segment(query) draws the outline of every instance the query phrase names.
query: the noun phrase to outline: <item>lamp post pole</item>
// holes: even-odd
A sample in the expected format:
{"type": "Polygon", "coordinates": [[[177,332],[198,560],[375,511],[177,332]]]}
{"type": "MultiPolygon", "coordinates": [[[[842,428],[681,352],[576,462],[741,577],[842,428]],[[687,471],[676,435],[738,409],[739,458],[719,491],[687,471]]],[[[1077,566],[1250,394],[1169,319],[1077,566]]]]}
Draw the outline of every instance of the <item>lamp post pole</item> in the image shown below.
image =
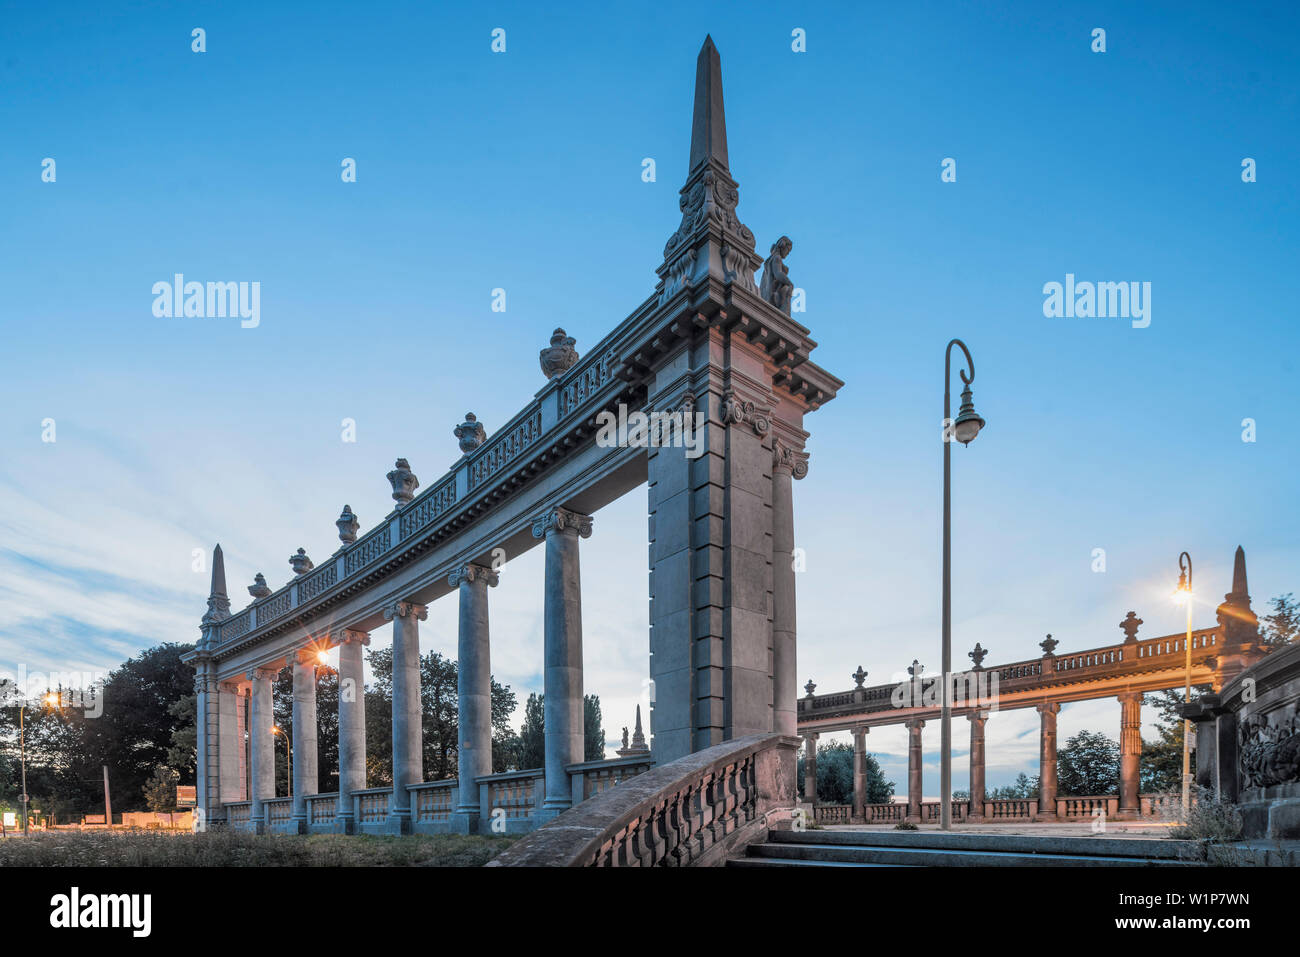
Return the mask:
{"type": "Polygon", "coordinates": [[[970,387],[975,372],[970,351],[960,339],[953,339],[948,343],[945,354],[943,429],[943,526],[942,584],[941,715],[940,825],[942,830],[951,829],[951,553],[951,443],[954,438],[967,446],[986,423],[974,410],[970,387]],[[965,357],[968,369],[958,371],[964,386],[961,406],[956,420],[951,420],[950,380],[952,351],[954,344],[960,348],[965,357]]]}
{"type": "Polygon", "coordinates": [[[21,790],[20,801],[22,809],[22,829],[25,837],[28,832],[28,816],[29,796],[27,792],[25,757],[25,702],[20,704],[20,741],[21,763],[21,790]]]}
{"type": "MultiPolygon", "coordinates": [[[[1185,655],[1185,685],[1184,704],[1190,704],[1191,655],[1192,629],[1192,561],[1189,553],[1184,551],[1179,556],[1180,577],[1179,586],[1186,608],[1185,655]]],[[[1184,823],[1190,810],[1190,740],[1192,724],[1190,719],[1185,718],[1183,732],[1182,781],[1181,797],[1184,823]]]]}

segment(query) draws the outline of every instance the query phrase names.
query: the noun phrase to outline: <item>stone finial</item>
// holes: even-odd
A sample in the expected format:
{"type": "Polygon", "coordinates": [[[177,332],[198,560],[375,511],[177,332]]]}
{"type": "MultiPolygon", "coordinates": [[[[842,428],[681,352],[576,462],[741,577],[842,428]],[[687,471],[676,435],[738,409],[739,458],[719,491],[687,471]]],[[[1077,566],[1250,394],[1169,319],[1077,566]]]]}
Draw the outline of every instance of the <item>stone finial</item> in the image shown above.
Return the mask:
{"type": "Polygon", "coordinates": [[[919,663],[919,660],[914,659],[911,665],[906,669],[909,675],[914,678],[920,678],[924,671],[924,666],[919,663]]]}
{"type": "Polygon", "coordinates": [[[967,655],[973,660],[973,670],[979,671],[983,669],[982,663],[987,654],[987,650],[982,648],[981,644],[978,641],[974,649],[967,655]]]}
{"type": "Polygon", "coordinates": [[[615,752],[620,757],[629,757],[639,755],[648,755],[650,750],[643,733],[641,719],[641,711],[638,703],[636,711],[635,729],[629,742],[628,727],[623,727],[622,748],[615,752]]]}
{"type": "Polygon", "coordinates": [[[868,676],[868,672],[859,665],[856,671],[852,675],[855,681],[857,688],[862,688],[866,677],[868,676]]]}
{"type": "Polygon", "coordinates": [[[1216,616],[1225,646],[1251,644],[1260,641],[1258,619],[1252,608],[1248,587],[1244,549],[1239,545],[1235,553],[1232,590],[1225,594],[1225,601],[1216,608],[1216,616]]]}
{"type": "Polygon", "coordinates": [[[289,558],[289,562],[295,574],[300,576],[305,574],[313,568],[314,564],[306,554],[304,549],[300,547],[295,555],[293,555],[289,558]]]}
{"type": "Polygon", "coordinates": [[[255,599],[260,599],[268,596],[272,593],[272,589],[268,586],[263,574],[259,572],[255,576],[254,583],[248,587],[249,594],[255,599]]]}
{"type": "Polygon", "coordinates": [[[459,441],[459,446],[463,454],[469,454],[482,445],[486,437],[484,428],[473,413],[466,413],[465,422],[454,428],[453,433],[459,441]]]}
{"type": "Polygon", "coordinates": [[[1044,653],[1044,657],[1049,657],[1054,655],[1055,648],[1059,645],[1059,641],[1053,639],[1050,633],[1046,635],[1045,640],[1039,643],[1044,653]]]}
{"type": "Polygon", "coordinates": [[[552,335],[549,346],[540,350],[539,360],[542,371],[548,380],[556,378],[564,373],[578,361],[579,355],[575,347],[576,339],[567,335],[564,329],[558,327],[552,335]]]}
{"type": "Polygon", "coordinates": [[[804,687],[808,698],[813,698],[816,686],[816,684],[810,679],[804,687]]]}
{"type": "Polygon", "coordinates": [[[791,299],[794,288],[784,261],[793,249],[792,241],[787,236],[782,236],[771,246],[769,258],[764,262],[760,288],[760,296],[786,315],[791,315],[791,299]]]}
{"type": "Polygon", "coordinates": [[[1139,626],[1143,624],[1143,620],[1136,617],[1135,611],[1129,611],[1118,627],[1125,633],[1125,643],[1131,643],[1136,642],[1139,626]]]}
{"type": "Polygon", "coordinates": [[[629,748],[629,730],[627,726],[623,726],[622,731],[622,750],[627,751],[629,748]]]}
{"type": "Polygon", "coordinates": [[[339,532],[339,539],[346,544],[353,544],[356,540],[359,527],[359,521],[356,515],[351,510],[349,505],[345,504],[342,512],[336,522],[339,532]]]}
{"type": "Polygon", "coordinates": [[[210,594],[207,601],[207,609],[201,620],[205,624],[218,622],[230,617],[230,603],[226,588],[223,551],[218,543],[213,552],[210,594]]]}
{"type": "Polygon", "coordinates": [[[413,499],[415,491],[419,486],[419,480],[410,469],[409,462],[403,458],[397,458],[394,469],[386,475],[393,487],[392,498],[399,503],[399,507],[408,503],[413,499]]]}

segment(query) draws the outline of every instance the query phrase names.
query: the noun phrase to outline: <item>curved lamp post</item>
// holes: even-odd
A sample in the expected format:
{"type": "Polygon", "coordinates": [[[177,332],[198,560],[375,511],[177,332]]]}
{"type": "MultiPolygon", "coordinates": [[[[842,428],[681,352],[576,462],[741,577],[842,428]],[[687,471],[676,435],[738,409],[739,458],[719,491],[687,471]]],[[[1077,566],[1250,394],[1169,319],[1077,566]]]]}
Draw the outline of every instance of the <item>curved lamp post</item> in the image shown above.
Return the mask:
{"type": "MultiPolygon", "coordinates": [[[[1180,575],[1174,600],[1186,605],[1185,661],[1185,685],[1184,704],[1190,703],[1191,652],[1192,634],[1192,561],[1188,552],[1184,551],[1179,556],[1180,575]]],[[[1183,731],[1182,785],[1181,795],[1183,818],[1185,822],[1190,809],[1190,741],[1192,721],[1185,717],[1183,731]]]]}
{"type": "Polygon", "coordinates": [[[986,422],[975,411],[970,387],[975,373],[971,352],[960,339],[952,339],[946,347],[943,434],[943,466],[944,474],[943,497],[942,628],[941,678],[942,682],[941,717],[941,790],[940,825],[942,830],[951,830],[951,508],[951,441],[956,440],[967,446],[978,434],[986,422]],[[964,387],[961,395],[961,404],[956,420],[951,419],[950,383],[952,350],[954,345],[960,348],[966,359],[967,369],[958,370],[964,387]]]}

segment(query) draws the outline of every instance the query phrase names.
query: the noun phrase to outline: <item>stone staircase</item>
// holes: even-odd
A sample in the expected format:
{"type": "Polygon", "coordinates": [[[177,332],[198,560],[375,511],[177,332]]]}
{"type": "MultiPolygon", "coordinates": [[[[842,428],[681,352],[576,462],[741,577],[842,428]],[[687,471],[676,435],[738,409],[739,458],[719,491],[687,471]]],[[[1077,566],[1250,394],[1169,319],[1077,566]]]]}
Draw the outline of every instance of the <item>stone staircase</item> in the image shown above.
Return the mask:
{"type": "Polygon", "coordinates": [[[1202,850],[1197,843],[1162,839],[1028,836],[999,834],[847,830],[769,831],[766,839],[749,844],[744,855],[727,860],[728,867],[888,867],[911,866],[1203,866],[1202,850]]]}

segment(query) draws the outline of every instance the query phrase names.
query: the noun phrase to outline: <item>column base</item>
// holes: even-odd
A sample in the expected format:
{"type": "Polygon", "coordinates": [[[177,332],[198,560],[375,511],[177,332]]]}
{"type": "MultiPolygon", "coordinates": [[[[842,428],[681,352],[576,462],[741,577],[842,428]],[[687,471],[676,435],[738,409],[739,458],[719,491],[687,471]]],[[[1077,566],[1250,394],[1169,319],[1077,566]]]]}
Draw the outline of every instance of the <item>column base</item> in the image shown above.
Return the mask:
{"type": "Polygon", "coordinates": [[[1038,822],[1049,823],[1059,822],[1062,819],[1054,812],[1045,813],[1040,811],[1034,816],[1034,820],[1038,822]]]}
{"type": "Polygon", "coordinates": [[[1116,821],[1136,821],[1140,819],[1140,810],[1135,808],[1119,808],[1110,819],[1116,821]]]}
{"type": "Polygon", "coordinates": [[[413,833],[413,821],[410,811],[391,811],[385,821],[384,833],[392,835],[409,835],[413,833]]]}
{"type": "Polygon", "coordinates": [[[346,817],[336,816],[333,825],[333,833],[339,834],[352,835],[359,833],[356,820],[350,816],[346,817]]]}
{"type": "Polygon", "coordinates": [[[310,828],[307,819],[294,817],[288,822],[287,833],[294,834],[305,835],[310,833],[310,828]]]}
{"type": "Polygon", "coordinates": [[[458,808],[450,815],[450,821],[452,833],[461,834],[475,834],[485,830],[483,829],[478,807],[471,808],[458,808]]]}

